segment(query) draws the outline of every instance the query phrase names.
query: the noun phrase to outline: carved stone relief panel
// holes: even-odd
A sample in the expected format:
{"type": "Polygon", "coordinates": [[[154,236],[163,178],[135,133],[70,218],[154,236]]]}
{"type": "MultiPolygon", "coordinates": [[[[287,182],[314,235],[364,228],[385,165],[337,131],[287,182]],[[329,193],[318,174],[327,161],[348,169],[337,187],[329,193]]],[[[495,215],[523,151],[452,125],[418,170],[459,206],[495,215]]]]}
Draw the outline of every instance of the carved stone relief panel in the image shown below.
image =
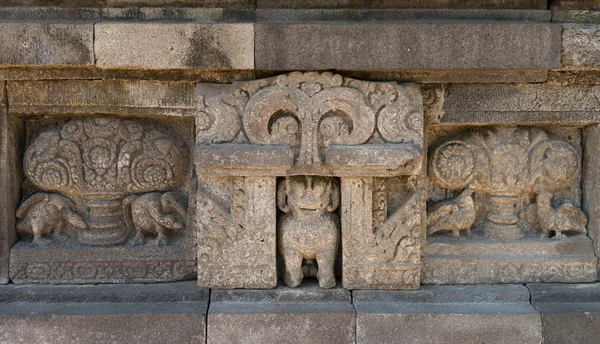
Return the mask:
{"type": "Polygon", "coordinates": [[[193,275],[189,268],[195,262],[188,253],[193,245],[194,220],[188,213],[189,194],[191,133],[186,129],[186,120],[163,121],[146,119],[95,116],[83,117],[27,120],[28,137],[23,159],[24,182],[23,200],[16,212],[16,228],[21,238],[11,253],[11,279],[16,283],[92,283],[165,281],[182,279],[193,275]]]}
{"type": "Polygon", "coordinates": [[[409,214],[409,208],[424,209],[424,200],[416,190],[402,194],[404,203],[387,209],[387,198],[397,198],[396,192],[410,188],[409,176],[417,176],[422,172],[423,146],[423,115],[420,91],[416,85],[359,81],[329,73],[302,73],[296,72],[272,78],[226,85],[198,85],[199,110],[195,125],[197,130],[195,158],[197,175],[201,181],[197,197],[205,200],[206,209],[199,203],[198,210],[202,225],[199,237],[198,264],[199,286],[220,288],[235,287],[272,288],[277,282],[275,258],[278,251],[285,271],[281,277],[289,286],[298,286],[304,277],[301,265],[308,260],[317,262],[320,287],[335,287],[333,272],[340,243],[342,247],[343,284],[349,288],[416,288],[419,282],[420,230],[421,217],[409,214]],[[371,210],[375,197],[376,211],[355,210],[358,194],[351,186],[354,181],[364,181],[370,187],[362,197],[371,210]],[[247,198],[236,200],[241,195],[248,197],[248,184],[251,180],[262,188],[253,210],[247,198]],[[377,280],[388,279],[384,285],[360,276],[364,269],[375,273],[377,280]],[[249,230],[249,218],[256,219],[257,228],[249,230]],[[374,193],[370,190],[374,179],[381,187],[374,193]],[[239,269],[234,278],[222,272],[239,269]],[[243,220],[235,216],[243,208],[243,220]],[[396,271],[402,271],[402,277],[396,279],[396,271]],[[398,187],[385,189],[391,183],[398,187]],[[366,220],[370,227],[362,227],[366,220]]]}
{"type": "Polygon", "coordinates": [[[465,283],[580,282],[594,280],[596,276],[591,242],[586,235],[587,216],[580,210],[581,196],[581,132],[575,128],[549,128],[514,126],[494,126],[448,132],[434,132],[429,157],[429,174],[432,185],[429,201],[427,224],[428,245],[425,249],[424,268],[424,281],[430,283],[465,283]],[[465,269],[469,264],[476,264],[487,268],[465,269]],[[553,274],[546,271],[544,266],[552,266],[553,274]]]}

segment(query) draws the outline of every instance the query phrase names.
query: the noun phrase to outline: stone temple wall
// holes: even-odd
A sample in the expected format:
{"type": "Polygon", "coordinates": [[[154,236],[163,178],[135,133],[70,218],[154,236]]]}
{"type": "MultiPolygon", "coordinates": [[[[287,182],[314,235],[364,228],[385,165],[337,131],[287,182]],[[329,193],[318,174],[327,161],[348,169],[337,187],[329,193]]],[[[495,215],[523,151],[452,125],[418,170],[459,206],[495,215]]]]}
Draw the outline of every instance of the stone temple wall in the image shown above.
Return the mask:
{"type": "Polygon", "coordinates": [[[0,0],[0,343],[596,343],[600,341],[600,43],[600,2],[593,0],[60,0],[0,0]]]}

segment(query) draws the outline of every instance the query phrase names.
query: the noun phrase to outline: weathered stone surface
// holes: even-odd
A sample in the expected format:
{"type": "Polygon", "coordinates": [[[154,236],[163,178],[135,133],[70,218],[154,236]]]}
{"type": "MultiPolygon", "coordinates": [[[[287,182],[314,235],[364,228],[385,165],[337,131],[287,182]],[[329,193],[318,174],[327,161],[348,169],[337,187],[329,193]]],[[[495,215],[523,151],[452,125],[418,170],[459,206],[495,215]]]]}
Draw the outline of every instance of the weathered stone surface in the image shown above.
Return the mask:
{"type": "Polygon", "coordinates": [[[559,67],[560,45],[560,26],[547,23],[491,23],[343,23],[308,23],[302,24],[256,23],[255,64],[258,70],[328,69],[351,70],[402,69],[544,69],[559,67]]]}
{"type": "Polygon", "coordinates": [[[257,7],[274,7],[307,8],[355,7],[392,8],[491,8],[517,8],[546,9],[546,1],[542,0],[458,0],[377,0],[373,1],[355,0],[256,0],[257,7]]]}
{"type": "Polygon", "coordinates": [[[540,231],[545,238],[553,235],[555,239],[567,237],[562,233],[577,234],[586,234],[587,217],[579,209],[579,199],[561,199],[561,192],[579,187],[581,167],[580,143],[574,138],[580,134],[576,131],[564,139],[535,127],[495,126],[465,130],[432,145],[429,161],[429,176],[434,185],[444,190],[461,193],[455,200],[447,199],[430,207],[428,213],[428,235],[443,231],[452,230],[455,237],[460,237],[459,231],[464,229],[469,233],[477,218],[476,209],[488,209],[485,218],[480,217],[479,226],[487,237],[499,240],[515,240],[525,237],[524,230],[540,231]],[[474,192],[487,197],[480,197],[474,201],[470,195],[474,192]]]}
{"type": "Polygon", "coordinates": [[[238,343],[242,342],[265,343],[280,343],[284,342],[305,343],[355,343],[355,313],[350,301],[350,292],[339,288],[324,290],[319,288],[318,283],[305,281],[300,288],[292,289],[281,286],[273,290],[254,290],[224,291],[214,290],[211,295],[211,305],[208,317],[207,337],[210,343],[238,343]]]}
{"type": "MultiPolygon", "coordinates": [[[[287,269],[284,279],[289,286],[297,286],[302,279],[302,263],[315,260],[320,262],[317,275],[324,288],[335,285],[332,270],[336,256],[339,227],[334,212],[339,205],[337,180],[329,177],[341,177],[342,200],[340,212],[342,220],[344,286],[348,288],[415,288],[419,285],[421,216],[414,216],[424,207],[423,199],[411,181],[422,171],[423,141],[422,101],[419,89],[413,85],[365,82],[329,73],[295,73],[272,78],[230,85],[199,85],[198,90],[200,112],[196,119],[196,174],[223,176],[218,178],[199,178],[199,210],[203,225],[199,243],[199,284],[208,287],[252,287],[246,284],[270,268],[248,268],[247,257],[273,265],[269,244],[275,231],[263,224],[277,214],[269,212],[276,197],[281,211],[278,228],[280,253],[287,269]],[[267,180],[260,197],[253,201],[245,200],[250,194],[245,188],[248,180],[267,180]],[[247,221],[258,209],[264,209],[260,216],[260,228],[249,231],[247,221]],[[279,184],[277,197],[271,189],[276,177],[287,177],[279,184]],[[232,278],[217,270],[228,271],[246,269],[232,278]],[[208,266],[212,266],[218,278],[214,279],[208,266]],[[248,233],[259,233],[252,240],[248,233]],[[247,207],[253,202],[257,203],[251,210],[247,207]]],[[[273,287],[271,279],[254,287],[273,287]]]]}
{"type": "Polygon", "coordinates": [[[28,114],[95,114],[99,113],[121,115],[127,114],[140,115],[159,115],[192,116],[196,111],[196,100],[194,96],[194,84],[187,82],[133,81],[119,80],[72,80],[66,81],[57,80],[53,81],[10,81],[7,86],[10,95],[11,113],[28,114]]]}
{"type": "Polygon", "coordinates": [[[201,226],[198,236],[198,285],[202,287],[219,288],[272,288],[277,285],[276,256],[276,208],[275,203],[276,177],[236,177],[217,180],[208,178],[199,178],[197,210],[201,226]]]}
{"type": "Polygon", "coordinates": [[[542,339],[542,330],[539,315],[529,303],[529,294],[525,286],[506,285],[498,286],[424,286],[419,291],[353,291],[353,300],[357,314],[357,343],[383,343],[396,342],[401,338],[404,342],[419,343],[479,342],[492,343],[540,343],[542,339]]]}
{"type": "Polygon", "coordinates": [[[600,67],[600,58],[598,51],[600,48],[600,26],[591,24],[563,24],[562,39],[561,68],[582,69],[592,69],[600,67]]]}
{"type": "Polygon", "coordinates": [[[42,287],[36,286],[6,286],[2,288],[2,302],[0,306],[0,341],[5,342],[82,343],[92,341],[100,343],[124,343],[205,342],[205,322],[208,300],[208,292],[197,288],[194,282],[184,284],[118,286],[120,288],[111,288],[95,286],[42,287]]]}
{"type": "Polygon", "coordinates": [[[441,87],[428,90],[424,98],[428,99],[426,107],[426,114],[431,124],[474,124],[478,125],[503,123],[512,124],[548,124],[559,123],[563,125],[572,124],[583,125],[600,121],[600,107],[596,98],[600,92],[600,87],[592,86],[574,85],[564,86],[540,84],[536,85],[476,84],[453,84],[445,88],[441,87]]]}
{"type": "Polygon", "coordinates": [[[592,238],[596,255],[600,255],[600,175],[599,171],[600,157],[597,153],[600,148],[600,127],[597,125],[590,125],[583,129],[583,156],[582,189],[583,193],[582,202],[582,208],[588,217],[589,222],[587,226],[590,238],[592,238]]]}
{"type": "Polygon", "coordinates": [[[23,6],[15,7],[9,6],[11,7],[0,7],[0,17],[7,21],[12,20],[39,21],[43,22],[47,21],[66,20],[70,22],[79,21],[98,21],[100,18],[100,9],[96,8],[79,8],[50,6],[29,7],[23,6]]]}
{"type": "Polygon", "coordinates": [[[8,283],[9,259],[9,255],[10,249],[17,239],[16,231],[14,230],[16,221],[15,216],[16,207],[20,198],[20,191],[21,169],[20,157],[22,153],[23,125],[21,119],[16,116],[9,116],[7,113],[7,98],[5,82],[0,82],[0,208],[3,209],[0,213],[0,284],[8,283]]]}
{"type": "Polygon", "coordinates": [[[429,238],[423,249],[422,284],[464,284],[495,283],[560,282],[564,283],[593,282],[597,277],[597,260],[593,254],[592,242],[587,238],[582,236],[561,240],[542,240],[536,235],[519,241],[509,242],[501,242],[475,236],[461,241],[445,237],[429,238]]]}
{"type": "Polygon", "coordinates": [[[94,40],[93,24],[59,24],[37,23],[14,23],[6,22],[0,24],[0,61],[0,65],[93,65],[94,61],[93,38],[94,40]]]}
{"type": "Polygon", "coordinates": [[[552,9],[558,8],[556,9],[600,9],[600,4],[595,0],[549,0],[552,9]]]}
{"type": "Polygon", "coordinates": [[[579,23],[600,24],[600,11],[594,10],[572,10],[556,8],[552,8],[552,21],[562,23],[579,23]]]}
{"type": "Polygon", "coordinates": [[[190,130],[181,119],[172,120],[167,125],[154,120],[126,119],[103,116],[53,119],[34,123],[26,121],[29,137],[23,160],[24,183],[22,203],[16,212],[16,228],[21,238],[21,244],[14,247],[11,256],[11,276],[14,283],[113,283],[171,281],[193,277],[195,260],[193,252],[195,231],[194,206],[188,216],[189,175],[189,149],[192,140],[190,130]],[[93,249],[88,246],[118,246],[126,243],[128,247],[106,247],[93,249]]]}
{"type": "Polygon", "coordinates": [[[252,0],[104,0],[108,6],[130,6],[134,5],[143,6],[164,6],[175,5],[180,6],[184,5],[201,6],[216,6],[214,5],[225,6],[235,5],[242,6],[249,6],[253,5],[254,1],[252,0]]]}
{"type": "Polygon", "coordinates": [[[395,9],[388,8],[384,9],[350,8],[338,8],[334,9],[320,8],[298,9],[276,8],[257,8],[256,13],[256,21],[280,21],[284,22],[305,21],[364,21],[387,20],[397,21],[402,20],[510,20],[531,21],[550,22],[552,13],[547,10],[509,10],[467,9],[419,9],[415,8],[395,9]]]}
{"type": "Polygon", "coordinates": [[[187,24],[163,23],[159,24],[141,23],[107,23],[95,24],[95,30],[94,49],[97,66],[101,68],[114,68],[118,67],[158,69],[163,68],[195,68],[218,69],[254,69],[254,28],[252,24],[187,24]]]}
{"type": "Polygon", "coordinates": [[[557,285],[539,284],[527,285],[531,292],[531,301],[533,305],[541,314],[544,343],[595,343],[600,334],[598,330],[600,323],[600,284],[557,285]]]}

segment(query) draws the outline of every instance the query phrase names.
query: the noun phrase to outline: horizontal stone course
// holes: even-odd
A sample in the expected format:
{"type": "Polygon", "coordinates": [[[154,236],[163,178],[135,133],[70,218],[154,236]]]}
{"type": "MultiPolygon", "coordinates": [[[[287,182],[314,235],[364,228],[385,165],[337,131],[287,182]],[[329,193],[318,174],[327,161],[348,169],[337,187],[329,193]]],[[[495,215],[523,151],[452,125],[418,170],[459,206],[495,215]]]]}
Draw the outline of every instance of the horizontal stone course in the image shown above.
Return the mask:
{"type": "Polygon", "coordinates": [[[257,23],[255,27],[256,70],[359,69],[363,70],[394,69],[469,69],[540,69],[555,68],[559,67],[560,41],[560,26],[543,23],[466,23],[394,23],[388,24],[346,23],[342,24],[324,23],[320,24],[310,23],[301,24],[257,23]]]}

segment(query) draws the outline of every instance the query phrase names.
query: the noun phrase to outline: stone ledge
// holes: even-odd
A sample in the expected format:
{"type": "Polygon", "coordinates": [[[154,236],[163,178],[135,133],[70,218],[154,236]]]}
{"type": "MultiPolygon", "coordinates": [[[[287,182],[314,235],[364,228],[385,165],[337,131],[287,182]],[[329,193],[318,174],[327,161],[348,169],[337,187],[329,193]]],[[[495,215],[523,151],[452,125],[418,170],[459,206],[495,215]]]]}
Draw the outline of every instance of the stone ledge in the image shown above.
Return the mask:
{"type": "Polygon", "coordinates": [[[422,286],[421,290],[400,292],[392,291],[353,291],[353,298],[357,316],[357,343],[385,343],[394,342],[401,338],[406,342],[417,343],[456,343],[460,342],[513,343],[540,343],[542,339],[540,316],[528,301],[529,294],[526,288],[520,285],[506,285],[480,286],[422,286]]]}
{"type": "Polygon", "coordinates": [[[94,114],[98,113],[113,114],[118,114],[194,116],[196,111],[195,84],[187,82],[133,81],[111,80],[78,80],[58,81],[9,81],[7,86],[11,108],[11,113],[22,114],[94,114]]]}
{"type": "Polygon", "coordinates": [[[595,86],[573,85],[562,86],[545,84],[513,85],[500,84],[454,84],[446,87],[436,88],[429,91],[431,96],[426,112],[431,125],[447,124],[452,125],[464,125],[473,124],[478,125],[504,123],[525,124],[546,124],[561,123],[561,125],[577,125],[582,126],[600,121],[600,106],[597,100],[597,96],[600,92],[600,87],[595,86]]]}
{"type": "Polygon", "coordinates": [[[282,343],[286,342],[301,343],[355,343],[355,313],[350,298],[350,291],[339,288],[326,290],[319,288],[315,281],[307,280],[298,288],[288,288],[284,286],[269,290],[212,290],[208,319],[207,336],[211,343],[282,343]]]}
{"type": "Polygon", "coordinates": [[[564,284],[560,285],[532,284],[527,285],[531,292],[531,299],[533,305],[541,315],[544,338],[544,343],[596,343],[600,335],[600,284],[595,284],[564,284]]]}

